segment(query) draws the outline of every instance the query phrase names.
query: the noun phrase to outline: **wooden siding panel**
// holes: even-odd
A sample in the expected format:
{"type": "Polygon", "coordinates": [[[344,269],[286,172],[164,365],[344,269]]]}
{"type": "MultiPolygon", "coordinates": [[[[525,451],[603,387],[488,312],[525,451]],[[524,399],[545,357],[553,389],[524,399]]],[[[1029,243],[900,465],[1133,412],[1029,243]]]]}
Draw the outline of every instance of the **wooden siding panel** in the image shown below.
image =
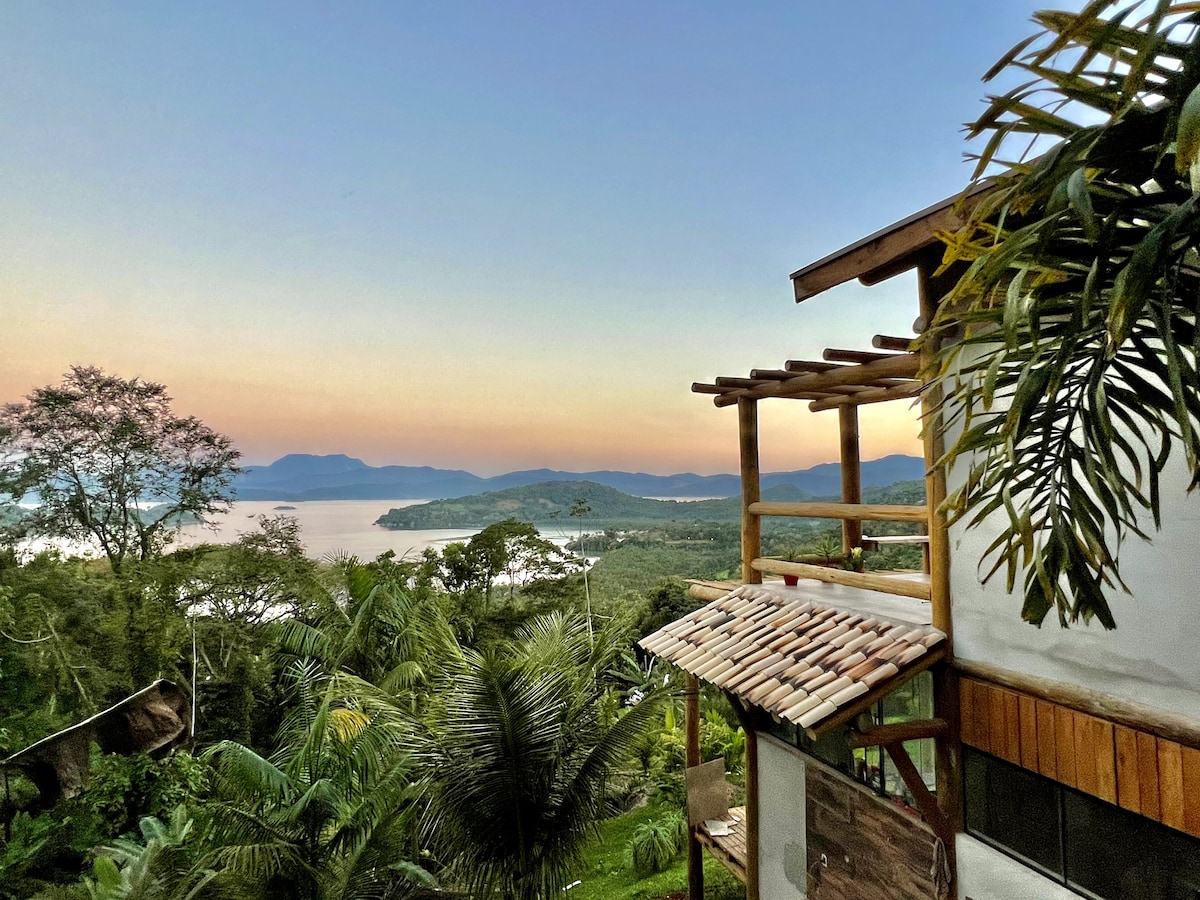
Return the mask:
{"type": "Polygon", "coordinates": [[[976,683],[973,679],[962,678],[959,685],[960,711],[960,739],[966,745],[978,748],[980,746],[975,725],[975,687],[976,683]]]}
{"type": "Polygon", "coordinates": [[[1161,820],[1163,824],[1176,829],[1183,830],[1184,824],[1184,793],[1181,745],[1175,742],[1157,739],[1157,747],[1161,820]]]}
{"type": "Polygon", "coordinates": [[[1077,786],[1075,750],[1074,727],[1075,723],[1072,711],[1063,707],[1055,707],[1057,780],[1071,787],[1077,786]]]}
{"type": "Polygon", "coordinates": [[[1110,803],[1117,803],[1117,785],[1114,728],[1113,723],[1094,717],[1092,726],[1095,735],[1096,755],[1096,796],[1110,803]]]}
{"type": "Polygon", "coordinates": [[[1021,739],[1021,728],[1019,718],[1020,710],[1019,695],[1010,691],[1004,691],[1005,719],[1006,759],[1020,766],[1022,760],[1021,739]]]}
{"type": "Polygon", "coordinates": [[[1095,796],[1097,792],[1097,750],[1093,717],[1079,712],[1072,712],[1074,727],[1075,786],[1085,793],[1095,796]]]}
{"type": "Polygon", "coordinates": [[[1038,753],[1039,749],[1037,728],[1036,701],[1032,697],[1025,695],[1019,695],[1020,719],[1020,753],[1021,765],[1033,771],[1039,771],[1038,753]]]}
{"type": "Polygon", "coordinates": [[[1139,773],[1138,777],[1141,809],[1141,814],[1157,821],[1161,821],[1158,766],[1157,739],[1152,735],[1142,732],[1137,732],[1138,763],[1139,773]]]}
{"type": "Polygon", "coordinates": [[[1039,748],[1038,757],[1040,774],[1053,779],[1057,779],[1056,726],[1055,704],[1037,699],[1036,703],[1037,719],[1037,731],[1039,748]]]}
{"type": "Polygon", "coordinates": [[[1184,809],[1183,829],[1188,833],[1196,837],[1200,837],[1200,749],[1189,747],[1182,747],[1181,753],[1183,777],[1184,809]]]}
{"type": "Polygon", "coordinates": [[[995,755],[1012,762],[1008,754],[1007,725],[1005,706],[1005,690],[992,687],[988,691],[990,712],[989,721],[991,752],[995,755]]]}
{"type": "Polygon", "coordinates": [[[1141,813],[1137,740],[1137,732],[1127,727],[1119,725],[1115,727],[1114,737],[1116,761],[1117,801],[1121,807],[1136,813],[1141,813]]]}

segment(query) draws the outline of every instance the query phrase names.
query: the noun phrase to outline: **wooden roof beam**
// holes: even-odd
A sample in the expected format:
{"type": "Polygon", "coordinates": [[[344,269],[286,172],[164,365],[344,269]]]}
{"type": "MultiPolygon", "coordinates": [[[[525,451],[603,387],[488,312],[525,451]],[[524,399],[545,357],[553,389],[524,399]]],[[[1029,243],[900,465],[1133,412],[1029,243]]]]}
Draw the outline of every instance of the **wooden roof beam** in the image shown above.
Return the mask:
{"type": "Polygon", "coordinates": [[[801,302],[840,284],[856,279],[865,284],[872,284],[915,266],[922,250],[938,243],[936,231],[955,231],[965,223],[967,216],[991,185],[986,183],[977,186],[966,195],[958,194],[933,205],[833,253],[791,274],[796,302],[801,302]]]}
{"type": "Polygon", "coordinates": [[[736,403],[738,398],[759,399],[769,397],[790,396],[807,391],[823,392],[835,387],[865,385],[882,378],[914,378],[921,364],[917,356],[910,354],[899,354],[890,357],[856,366],[840,366],[827,371],[796,375],[794,379],[767,383],[738,392],[732,392],[718,396],[714,400],[715,405],[722,407],[736,403]]]}
{"type": "Polygon", "coordinates": [[[910,337],[891,336],[878,334],[873,336],[872,341],[872,346],[877,349],[891,351],[908,352],[912,350],[912,345],[917,337],[910,337]]]}
{"type": "Polygon", "coordinates": [[[789,360],[785,362],[785,371],[795,374],[798,373],[818,373],[844,367],[839,364],[827,362],[800,360],[789,360]]]}
{"type": "Polygon", "coordinates": [[[887,358],[896,354],[854,350],[829,348],[823,351],[823,359],[827,361],[860,364],[887,358]]]}
{"type": "Polygon", "coordinates": [[[846,405],[863,405],[900,399],[910,399],[919,395],[923,387],[923,382],[915,380],[896,385],[872,388],[850,395],[813,400],[808,408],[814,412],[833,409],[846,405]]]}

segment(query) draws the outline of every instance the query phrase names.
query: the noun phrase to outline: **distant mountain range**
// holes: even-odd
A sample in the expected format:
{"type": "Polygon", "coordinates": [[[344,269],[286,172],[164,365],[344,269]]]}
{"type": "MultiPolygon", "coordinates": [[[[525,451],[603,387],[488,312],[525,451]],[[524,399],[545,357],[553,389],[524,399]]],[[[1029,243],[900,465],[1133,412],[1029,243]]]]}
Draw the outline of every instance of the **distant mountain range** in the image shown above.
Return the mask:
{"type": "MultiPolygon", "coordinates": [[[[289,454],[267,466],[251,466],[234,481],[238,500],[295,501],[357,499],[369,500],[416,499],[449,499],[541,483],[559,481],[588,481],[637,497],[720,498],[740,495],[740,477],[728,474],[705,476],[689,473],[662,476],[618,471],[566,472],[547,469],[525,470],[484,478],[466,471],[404,466],[375,467],[343,454],[325,455],[289,454]]],[[[812,496],[841,494],[840,464],[827,462],[805,470],[763,474],[763,490],[787,485],[812,496]]],[[[881,486],[924,477],[924,461],[918,457],[895,455],[861,463],[863,487],[881,486]]]]}

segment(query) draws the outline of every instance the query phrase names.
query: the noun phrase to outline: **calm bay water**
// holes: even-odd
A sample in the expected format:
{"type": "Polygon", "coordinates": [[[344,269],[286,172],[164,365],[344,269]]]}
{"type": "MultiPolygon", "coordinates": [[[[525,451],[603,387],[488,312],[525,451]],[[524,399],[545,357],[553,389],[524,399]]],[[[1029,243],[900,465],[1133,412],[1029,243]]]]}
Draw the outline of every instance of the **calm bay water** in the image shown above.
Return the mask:
{"type": "Polygon", "coordinates": [[[283,515],[295,518],[301,527],[301,538],[310,557],[319,558],[331,553],[344,552],[368,560],[389,550],[394,550],[397,556],[416,555],[427,547],[439,548],[452,541],[468,539],[476,531],[471,529],[440,529],[399,531],[389,530],[372,523],[388,510],[428,502],[424,500],[330,500],[298,502],[264,501],[242,501],[234,503],[229,513],[218,518],[215,530],[196,525],[183,528],[177,543],[185,546],[203,542],[228,543],[236,541],[241,534],[257,531],[257,517],[283,515]],[[295,508],[280,510],[281,505],[295,508]]]}

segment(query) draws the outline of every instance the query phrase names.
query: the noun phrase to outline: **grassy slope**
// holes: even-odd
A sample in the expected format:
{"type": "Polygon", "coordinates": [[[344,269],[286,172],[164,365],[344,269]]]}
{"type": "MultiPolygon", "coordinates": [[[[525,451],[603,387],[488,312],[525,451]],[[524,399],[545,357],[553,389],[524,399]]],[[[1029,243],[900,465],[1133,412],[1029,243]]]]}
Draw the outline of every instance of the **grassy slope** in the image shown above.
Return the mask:
{"type": "MultiPolygon", "coordinates": [[[[586,852],[584,872],[579,876],[582,883],[566,893],[569,900],[662,900],[670,895],[687,889],[686,852],[681,853],[670,870],[639,880],[628,863],[627,845],[637,825],[661,814],[661,808],[649,806],[609,820],[601,825],[601,839],[586,852]]],[[[705,852],[705,900],[745,900],[744,887],[724,866],[709,854],[705,852]]]]}

